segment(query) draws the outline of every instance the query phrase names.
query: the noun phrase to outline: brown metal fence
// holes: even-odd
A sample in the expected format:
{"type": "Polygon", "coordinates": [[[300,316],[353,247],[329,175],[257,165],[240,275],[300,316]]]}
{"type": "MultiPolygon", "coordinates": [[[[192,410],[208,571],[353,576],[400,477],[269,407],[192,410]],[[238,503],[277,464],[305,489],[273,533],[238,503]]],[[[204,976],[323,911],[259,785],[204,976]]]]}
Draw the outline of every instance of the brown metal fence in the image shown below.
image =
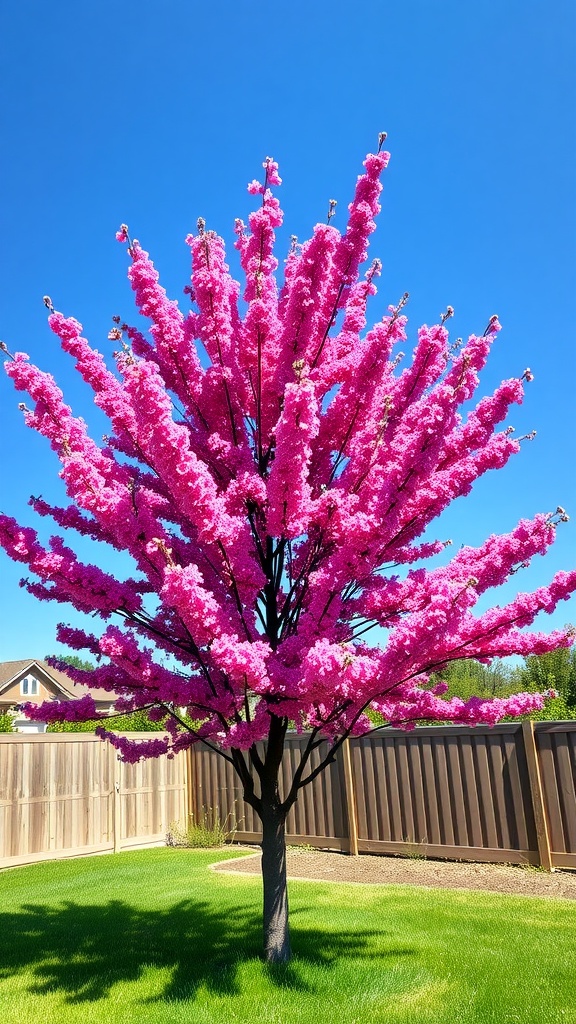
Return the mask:
{"type": "Polygon", "coordinates": [[[94,853],[163,842],[171,821],[184,818],[187,812],[188,766],[185,754],[171,760],[161,757],[131,765],[120,762],[114,749],[94,736],[86,734],[0,735],[0,867],[81,854],[94,853]]]}
{"type": "MultiPolygon", "coordinates": [[[[493,728],[423,727],[409,733],[390,729],[346,742],[335,762],[300,793],[299,800],[288,816],[288,842],[355,852],[414,854],[478,861],[518,863],[576,868],[576,722],[538,723],[506,723],[493,728]]],[[[191,809],[197,817],[207,808],[215,809],[236,828],[236,840],[258,843],[260,836],[258,818],[242,798],[241,787],[232,767],[212,751],[197,747],[190,754],[191,809]]],[[[283,767],[283,784],[287,785],[307,737],[289,736],[283,767]]],[[[323,747],[313,754],[311,769],[321,760],[323,747]]]]}

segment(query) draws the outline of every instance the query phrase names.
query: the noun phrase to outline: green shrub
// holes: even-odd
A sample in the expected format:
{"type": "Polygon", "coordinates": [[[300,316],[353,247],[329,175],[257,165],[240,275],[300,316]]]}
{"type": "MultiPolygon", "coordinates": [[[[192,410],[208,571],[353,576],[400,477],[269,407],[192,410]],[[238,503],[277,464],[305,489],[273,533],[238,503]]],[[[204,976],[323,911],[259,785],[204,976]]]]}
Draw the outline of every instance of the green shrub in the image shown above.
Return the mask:
{"type": "Polygon", "coordinates": [[[9,711],[0,712],[0,733],[14,733],[13,722],[14,718],[13,714],[9,711]]]}
{"type": "Polygon", "coordinates": [[[77,733],[93,733],[98,722],[94,721],[88,721],[86,722],[55,722],[48,724],[46,731],[48,733],[66,733],[70,732],[77,733]]]}
{"type": "Polygon", "coordinates": [[[111,717],[109,723],[105,720],[93,720],[85,722],[59,722],[51,723],[47,728],[47,732],[60,733],[76,732],[93,733],[97,725],[102,725],[114,732],[165,732],[164,722],[150,722],[146,711],[136,711],[131,714],[115,717],[111,717]]]}
{"type": "Polygon", "coordinates": [[[557,721],[574,720],[576,717],[576,708],[568,706],[563,695],[547,700],[544,708],[539,711],[533,712],[525,717],[534,721],[557,721]]]}

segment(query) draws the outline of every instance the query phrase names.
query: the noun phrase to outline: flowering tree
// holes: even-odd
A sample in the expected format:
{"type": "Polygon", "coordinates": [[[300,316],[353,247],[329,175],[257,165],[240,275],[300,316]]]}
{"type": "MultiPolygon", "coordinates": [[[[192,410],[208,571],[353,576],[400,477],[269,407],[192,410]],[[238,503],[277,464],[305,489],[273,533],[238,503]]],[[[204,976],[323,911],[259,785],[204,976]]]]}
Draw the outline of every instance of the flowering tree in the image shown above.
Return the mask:
{"type": "MultiPolygon", "coordinates": [[[[109,337],[118,342],[115,373],[82,336],[81,324],[55,311],[48,296],[49,324],[112,424],[103,447],[91,440],[81,419],[75,418],[51,376],[5,348],[7,374],[34,402],[32,411],[21,405],[27,424],[46,437],[59,458],[70,505],[58,508],[32,497],[37,514],[133,557],[134,577],[120,579],[96,565],[82,563],[60,535],[43,547],[34,530],[4,516],[0,520],[0,544],[36,576],[22,584],[37,598],[64,602],[106,621],[101,636],[60,625],[58,641],[106,660],[91,672],[65,666],[75,681],[114,691],[118,714],[146,708],[151,719],[165,721],[165,737],[136,742],[100,728],[126,761],[180,751],[199,741],[213,747],[234,766],[246,798],[263,822],[264,955],[273,962],[289,958],[284,829],[285,817],[301,791],[330,762],[345,738],[371,729],[370,710],[392,725],[410,728],[418,720],[487,724],[543,706],[541,694],[486,700],[441,699],[447,686],[428,679],[454,659],[542,653],[572,642],[564,631],[547,635],[523,632],[541,609],[549,612],[576,587],[576,573],[559,572],[548,586],[479,615],[472,612],[477,599],[550,545],[564,510],[523,521],[508,535],[492,536],[479,548],[464,547],[443,567],[412,567],[446,547],[426,532],[434,519],[489,469],[502,467],[521,448],[511,429],[497,430],[512,403],[520,403],[530,371],[505,381],[462,418],[457,410],[472,397],[500,323],[493,316],[483,334],[451,346],[445,322],[420,328],[411,363],[403,369],[393,347],[406,338],[405,297],[368,331],[365,310],[381,269],[377,259],[361,274],[379,205],[380,176],[389,159],[380,148],[366,158],[343,235],[331,224],[335,203],[304,245],[293,239],[281,286],[277,285],[274,240],[283,217],[273,189],[281,183],[276,162],[265,159],[265,180],[248,185],[258,202],[247,226],[236,221],[236,246],[245,279],[244,293],[228,271],[222,240],[199,220],[197,234],[189,236],[192,270],[187,314],[167,298],[148,254],[122,225],[117,238],[128,246],[129,274],[138,312],[152,322],[147,335],[117,319],[109,337]],[[288,725],[308,735],[288,792],[279,792],[279,770],[288,725]],[[327,739],[326,756],[311,770],[311,753],[327,739]],[[382,645],[368,646],[367,633],[379,625],[382,645]]],[[[41,706],[47,720],[97,718],[91,697],[41,706]]]]}

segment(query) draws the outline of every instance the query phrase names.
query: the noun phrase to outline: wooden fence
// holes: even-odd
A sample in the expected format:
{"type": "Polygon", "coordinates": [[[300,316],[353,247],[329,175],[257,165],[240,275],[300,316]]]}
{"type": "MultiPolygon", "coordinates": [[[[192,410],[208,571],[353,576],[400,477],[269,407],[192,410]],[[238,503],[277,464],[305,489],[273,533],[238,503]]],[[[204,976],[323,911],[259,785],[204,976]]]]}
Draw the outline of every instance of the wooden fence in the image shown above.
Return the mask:
{"type": "MultiPolygon", "coordinates": [[[[171,821],[185,818],[187,810],[188,764],[185,754],[170,760],[164,757],[127,765],[119,760],[115,749],[90,734],[18,734],[0,736],[0,867],[75,855],[110,851],[163,842],[171,821]]],[[[150,738],[150,734],[142,734],[141,738],[150,738]]]]}
{"type": "MultiPolygon", "coordinates": [[[[390,729],[346,742],[334,762],[304,790],[287,818],[288,842],[351,852],[410,854],[493,862],[527,863],[547,867],[576,867],[576,722],[540,723],[503,724],[494,728],[424,727],[408,733],[390,729]]],[[[193,813],[198,820],[206,808],[217,809],[221,820],[228,819],[238,841],[259,842],[259,821],[250,807],[243,802],[240,784],[230,764],[200,745],[170,761],[165,757],[128,765],[119,761],[113,748],[88,734],[0,735],[0,867],[65,856],[116,850],[163,842],[170,823],[193,813]]],[[[287,739],[282,782],[287,787],[307,738],[292,734],[287,739]]],[[[310,768],[315,768],[326,751],[322,747],[313,752],[310,768]]]]}
{"type": "MultiPolygon", "coordinates": [[[[553,867],[576,867],[576,722],[540,723],[523,722],[498,725],[494,728],[424,727],[409,733],[389,729],[347,742],[329,768],[302,791],[287,820],[288,842],[354,852],[415,854],[475,861],[521,863],[553,867]]],[[[199,817],[205,808],[217,808],[221,819],[229,819],[238,841],[259,842],[259,821],[251,808],[243,802],[240,784],[231,766],[211,750],[196,747],[190,754],[191,811],[199,817]]],[[[286,788],[307,737],[290,735],[287,742],[282,781],[286,788]]],[[[312,754],[311,769],[318,764],[326,749],[320,748],[312,754]]]]}

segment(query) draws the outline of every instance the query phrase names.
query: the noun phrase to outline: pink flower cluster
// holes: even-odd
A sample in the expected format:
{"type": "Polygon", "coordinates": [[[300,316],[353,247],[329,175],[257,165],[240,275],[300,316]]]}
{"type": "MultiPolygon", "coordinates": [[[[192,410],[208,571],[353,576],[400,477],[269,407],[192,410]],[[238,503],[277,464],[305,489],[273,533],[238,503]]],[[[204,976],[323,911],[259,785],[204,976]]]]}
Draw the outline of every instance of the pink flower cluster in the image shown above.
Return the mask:
{"type": "Polygon", "coordinates": [[[48,723],[59,722],[80,722],[98,719],[105,716],[98,714],[92,695],[87,694],[80,698],[65,701],[51,700],[38,704],[31,702],[26,702],[20,705],[20,710],[28,718],[48,723]]]}
{"type": "MultiPolygon", "coordinates": [[[[73,416],[54,380],[19,353],[5,365],[15,387],[31,396],[32,408],[23,407],[26,423],[46,438],[60,459],[69,504],[58,508],[34,497],[32,507],[65,530],[130,555],[134,577],[120,581],[97,565],[83,563],[58,535],[43,546],[33,529],[0,515],[0,545],[35,576],[23,583],[36,597],[64,602],[107,621],[101,635],[61,626],[60,641],[99,658],[94,673],[67,669],[75,680],[115,692],[119,712],[147,708],[152,719],[166,722],[166,736],[137,744],[101,728],[125,760],[176,752],[201,739],[237,751],[264,739],[276,718],[334,739],[370,729],[369,709],[407,729],[420,720],[488,724],[541,707],[545,695],[525,694],[491,701],[446,699],[442,683],[432,688],[429,675],[456,659],[547,652],[574,639],[568,630],[545,634],[526,631],[540,611],[549,612],[576,590],[576,572],[558,572],[549,585],[477,615],[477,597],[502,584],[551,545],[565,510],[535,516],[476,548],[463,547],[448,561],[445,542],[429,537],[432,521],[489,469],[501,468],[522,446],[502,424],[533,374],[505,380],[492,394],[475,400],[479,378],[501,326],[496,317],[463,344],[452,345],[447,327],[450,307],[440,323],[421,327],[410,360],[397,347],[407,341],[406,297],[367,330],[367,309],[381,270],[379,259],[364,267],[377,215],[387,152],[367,155],[341,232],[335,202],[330,200],[328,224],[317,224],[309,241],[293,239],[279,283],[276,233],[284,218],[274,190],[282,184],[276,161],[265,158],[263,179],[247,186],[257,203],[246,224],[236,221],[236,244],[244,280],[243,290],[230,272],[223,240],[202,221],[188,240],[191,256],[188,312],[167,296],[150,257],[122,224],[116,238],[129,246],[129,276],[138,316],[150,322],[147,334],[115,317],[110,337],[120,345],[112,365],[82,337],[82,326],[48,306],[50,326],[110,421],[110,433],[103,446],[90,439],[83,421],[73,416]],[[381,645],[366,643],[374,626],[385,629],[381,645]],[[442,565],[425,562],[442,554],[442,565]]],[[[95,718],[91,697],[40,707],[45,720],[95,718]]]]}

